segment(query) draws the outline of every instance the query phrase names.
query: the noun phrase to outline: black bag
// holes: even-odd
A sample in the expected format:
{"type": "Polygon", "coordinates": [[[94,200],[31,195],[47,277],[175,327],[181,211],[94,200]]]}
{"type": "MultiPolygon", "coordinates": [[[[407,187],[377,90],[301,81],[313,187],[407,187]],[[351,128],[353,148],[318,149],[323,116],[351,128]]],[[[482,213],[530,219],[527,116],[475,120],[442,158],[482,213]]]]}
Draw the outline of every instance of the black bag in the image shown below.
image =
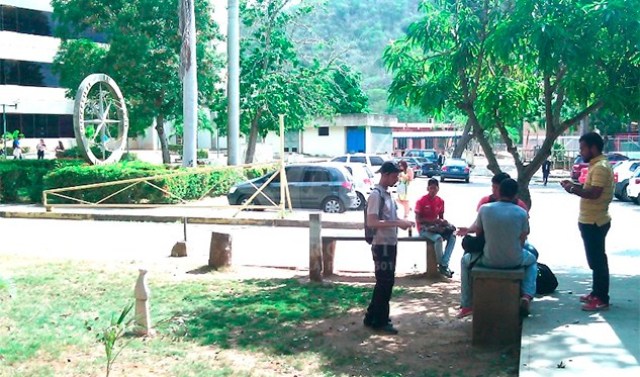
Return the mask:
{"type": "Polygon", "coordinates": [[[538,263],[538,271],[536,283],[536,293],[539,294],[544,295],[553,293],[556,289],[558,285],[557,279],[551,270],[548,266],[542,263],[538,263]]]}
{"type": "MultiPolygon", "coordinates": [[[[364,212],[364,219],[365,241],[371,245],[377,229],[371,228],[367,226],[367,216],[369,200],[367,200],[367,204],[365,205],[364,212]]],[[[380,200],[379,207],[378,218],[381,219],[384,205],[384,198],[382,194],[378,188],[372,189],[378,191],[380,195],[380,200]]]]}
{"type": "Polygon", "coordinates": [[[462,242],[462,246],[465,253],[483,253],[485,242],[484,234],[480,234],[479,236],[475,236],[467,235],[463,237],[462,242]]]}

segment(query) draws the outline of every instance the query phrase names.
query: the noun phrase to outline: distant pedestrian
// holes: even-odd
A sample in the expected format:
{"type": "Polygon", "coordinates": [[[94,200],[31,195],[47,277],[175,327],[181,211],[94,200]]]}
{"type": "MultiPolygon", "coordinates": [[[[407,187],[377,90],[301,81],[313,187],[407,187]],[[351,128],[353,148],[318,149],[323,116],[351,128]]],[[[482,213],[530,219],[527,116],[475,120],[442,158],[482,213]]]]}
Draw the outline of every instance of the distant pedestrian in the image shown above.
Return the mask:
{"type": "Polygon", "coordinates": [[[409,187],[414,178],[414,173],[412,168],[410,168],[405,160],[401,160],[398,165],[401,171],[398,177],[398,181],[396,189],[398,197],[398,203],[402,206],[403,210],[403,219],[408,219],[410,210],[409,197],[409,187]]]}
{"type": "Polygon", "coordinates": [[[36,147],[37,153],[37,159],[40,160],[44,159],[46,149],[46,145],[43,139],[40,139],[40,140],[36,147]]]}
{"type": "Polygon", "coordinates": [[[396,205],[387,189],[397,183],[400,170],[393,162],[388,161],[383,163],[377,173],[381,174],[380,180],[368,198],[366,211],[367,215],[366,222],[368,227],[375,229],[372,245],[372,252],[375,274],[375,285],[370,303],[363,321],[364,325],[374,330],[389,334],[398,334],[397,330],[391,323],[389,316],[389,304],[395,280],[395,273],[397,250],[397,238],[398,228],[405,230],[413,227],[413,222],[406,220],[398,219],[396,205]]]}
{"type": "Polygon", "coordinates": [[[586,179],[583,185],[575,184],[567,179],[561,182],[562,187],[569,193],[580,197],[580,210],[578,224],[585,249],[588,264],[592,272],[593,285],[591,293],[580,297],[580,301],[584,303],[581,310],[590,311],[597,311],[609,309],[609,275],[608,260],[605,248],[607,234],[611,226],[611,217],[608,211],[609,205],[613,198],[614,178],[610,164],[602,153],[604,145],[604,141],[600,135],[594,132],[590,132],[579,138],[580,154],[585,162],[589,164],[586,179]]]}
{"type": "Polygon", "coordinates": [[[20,137],[16,137],[13,141],[12,145],[13,151],[12,153],[14,157],[14,159],[23,159],[23,155],[20,141],[20,137]]]}
{"type": "Polygon", "coordinates": [[[442,150],[438,156],[438,164],[441,168],[443,166],[446,159],[444,154],[444,150],[443,152],[442,150]]]}
{"type": "Polygon", "coordinates": [[[548,185],[547,184],[548,178],[550,174],[551,167],[551,163],[548,158],[543,162],[542,166],[543,182],[544,186],[548,185]]]}

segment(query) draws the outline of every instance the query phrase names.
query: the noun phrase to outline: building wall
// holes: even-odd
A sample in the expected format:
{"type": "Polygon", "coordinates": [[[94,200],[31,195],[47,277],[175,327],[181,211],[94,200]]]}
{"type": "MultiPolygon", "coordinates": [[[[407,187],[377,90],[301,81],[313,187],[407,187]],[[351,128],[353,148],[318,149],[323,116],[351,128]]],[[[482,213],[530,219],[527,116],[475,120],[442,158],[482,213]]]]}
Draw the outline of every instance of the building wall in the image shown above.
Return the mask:
{"type": "Polygon", "coordinates": [[[315,127],[307,127],[302,133],[302,153],[309,155],[328,157],[343,154],[345,153],[346,143],[346,127],[333,126],[329,128],[329,135],[325,136],[319,136],[319,129],[315,127]]]}

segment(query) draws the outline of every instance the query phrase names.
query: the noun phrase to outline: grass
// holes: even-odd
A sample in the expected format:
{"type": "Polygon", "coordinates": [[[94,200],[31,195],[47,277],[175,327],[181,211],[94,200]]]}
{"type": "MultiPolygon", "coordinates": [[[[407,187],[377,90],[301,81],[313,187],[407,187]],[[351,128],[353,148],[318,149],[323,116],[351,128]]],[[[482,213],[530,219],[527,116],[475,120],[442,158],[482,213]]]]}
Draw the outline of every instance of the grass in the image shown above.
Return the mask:
{"type": "MultiPolygon", "coordinates": [[[[365,306],[371,289],[344,285],[325,286],[301,283],[294,279],[254,280],[232,281],[217,279],[195,279],[177,282],[150,280],[152,290],[151,315],[160,336],[147,340],[135,339],[120,357],[123,361],[129,353],[128,363],[135,362],[136,354],[147,353],[153,358],[185,358],[196,346],[212,346],[222,349],[232,349],[264,354],[284,356],[297,354],[321,345],[323,339],[313,328],[312,323],[345,313],[351,308],[365,306]]],[[[100,370],[105,360],[95,334],[107,325],[112,313],[120,311],[124,304],[131,301],[136,277],[136,272],[124,273],[79,267],[75,262],[22,266],[19,271],[13,271],[13,283],[18,295],[10,299],[4,296],[0,311],[0,375],[58,375],[52,361],[65,359],[67,353],[89,353],[95,362],[79,363],[83,371],[100,370]]],[[[215,372],[210,369],[203,375],[201,361],[177,365],[171,375],[238,376],[238,372],[225,365],[215,372]]],[[[3,279],[0,284],[0,291],[8,291],[8,283],[3,279]]]]}

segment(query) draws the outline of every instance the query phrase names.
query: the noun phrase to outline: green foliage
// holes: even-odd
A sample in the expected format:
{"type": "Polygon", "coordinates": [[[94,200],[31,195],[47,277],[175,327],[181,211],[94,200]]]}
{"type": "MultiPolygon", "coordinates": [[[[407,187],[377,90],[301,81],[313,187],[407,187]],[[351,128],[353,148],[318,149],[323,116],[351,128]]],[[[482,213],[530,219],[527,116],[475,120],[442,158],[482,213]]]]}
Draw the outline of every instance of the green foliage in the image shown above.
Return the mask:
{"type": "MultiPolygon", "coordinates": [[[[227,194],[231,186],[264,169],[249,169],[245,172],[241,169],[230,167],[212,171],[206,168],[191,169],[179,168],[170,170],[163,166],[134,161],[108,165],[97,165],[73,166],[62,168],[52,172],[45,177],[44,188],[49,189],[80,186],[98,183],[104,183],[139,178],[161,176],[146,182],[150,183],[139,182],[114,196],[109,196],[130,185],[131,182],[64,192],[64,195],[86,202],[112,204],[167,204],[176,203],[182,200],[196,200],[206,196],[218,196],[227,194]],[[174,173],[183,173],[174,176],[168,177],[174,173]],[[151,185],[159,187],[164,191],[159,190],[151,185]]],[[[72,203],[79,204],[69,199],[61,198],[52,195],[48,198],[52,204],[72,203]]]]}
{"type": "MultiPolygon", "coordinates": [[[[246,162],[252,162],[258,136],[264,136],[270,131],[279,132],[279,114],[286,114],[285,125],[286,130],[301,130],[304,126],[305,122],[316,116],[329,116],[337,112],[362,112],[367,110],[366,95],[361,92],[359,76],[345,65],[334,67],[330,60],[327,64],[316,59],[301,60],[291,35],[300,19],[312,12],[313,8],[307,6],[287,7],[291,0],[257,0],[242,2],[240,12],[243,24],[240,51],[240,85],[241,107],[240,132],[249,136],[246,162]]],[[[216,115],[216,123],[221,126],[221,131],[226,130],[227,117],[227,100],[225,98],[213,105],[216,115]]]]}
{"type": "MultiPolygon", "coordinates": [[[[178,33],[178,0],[53,0],[54,17],[59,25],[55,34],[63,40],[54,62],[54,71],[60,74],[62,85],[69,90],[69,95],[74,96],[80,82],[90,73],[106,73],[114,79],[121,89],[128,105],[130,124],[129,136],[141,135],[150,127],[153,119],[175,120],[182,112],[182,86],[179,76],[179,57],[181,38],[178,33]],[[87,31],[95,31],[106,35],[108,46],[77,37],[87,31]]],[[[210,0],[195,1],[197,40],[198,97],[203,105],[210,104],[218,93],[214,88],[219,81],[219,71],[222,66],[222,58],[215,50],[215,43],[221,39],[218,28],[211,18],[212,7],[210,0]]]]}
{"type": "Polygon", "coordinates": [[[104,346],[106,358],[106,377],[109,376],[115,361],[119,355],[128,343],[126,343],[117,349],[116,343],[120,343],[119,341],[125,334],[127,328],[134,319],[126,319],[133,308],[133,303],[130,303],[123,308],[119,315],[112,313],[111,319],[109,325],[102,330],[98,335],[98,339],[104,346]]]}
{"type": "Polygon", "coordinates": [[[50,172],[65,166],[73,166],[85,163],[79,160],[0,160],[0,203],[40,203],[42,200],[42,192],[44,188],[44,176],[50,172]]]}

